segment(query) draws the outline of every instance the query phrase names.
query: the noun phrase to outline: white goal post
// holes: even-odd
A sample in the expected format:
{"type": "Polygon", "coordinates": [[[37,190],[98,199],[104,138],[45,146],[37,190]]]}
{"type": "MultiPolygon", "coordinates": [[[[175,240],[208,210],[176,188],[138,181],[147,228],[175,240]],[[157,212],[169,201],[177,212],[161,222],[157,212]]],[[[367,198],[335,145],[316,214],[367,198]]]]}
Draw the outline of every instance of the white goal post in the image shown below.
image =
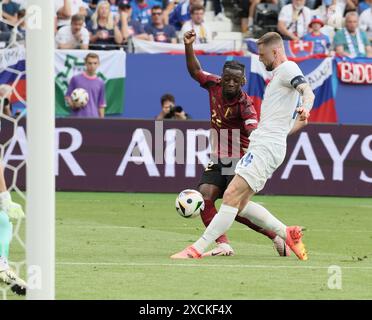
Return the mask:
{"type": "Polygon", "coordinates": [[[29,288],[27,292],[27,299],[33,300],[38,299],[55,299],[55,187],[54,162],[55,97],[54,78],[54,21],[55,13],[53,0],[27,0],[27,10],[26,55],[27,107],[27,136],[28,142],[26,184],[27,195],[26,208],[26,249],[27,275],[29,288]]]}

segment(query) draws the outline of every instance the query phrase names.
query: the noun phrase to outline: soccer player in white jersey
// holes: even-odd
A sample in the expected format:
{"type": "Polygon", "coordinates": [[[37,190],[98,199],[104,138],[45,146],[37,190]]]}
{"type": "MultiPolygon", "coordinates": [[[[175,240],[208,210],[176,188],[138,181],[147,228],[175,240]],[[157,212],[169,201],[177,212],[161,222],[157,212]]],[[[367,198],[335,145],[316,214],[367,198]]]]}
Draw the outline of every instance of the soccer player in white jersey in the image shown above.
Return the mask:
{"type": "Polygon", "coordinates": [[[13,202],[10,194],[6,187],[3,169],[2,165],[0,163],[0,281],[10,286],[13,292],[19,295],[26,295],[26,283],[20,278],[17,275],[10,267],[8,263],[9,248],[12,237],[12,231],[13,227],[11,221],[10,223],[9,218],[19,219],[24,217],[24,213],[21,206],[18,204],[13,202]]]}
{"type": "Polygon", "coordinates": [[[302,240],[302,228],[298,226],[286,226],[263,207],[257,204],[255,210],[247,210],[248,203],[254,194],[263,189],[267,180],[282,163],[286,153],[286,136],[306,126],[314,100],[313,92],[296,63],[287,60],[282,38],[278,33],[268,32],[257,41],[260,60],[265,66],[268,71],[273,71],[273,77],[265,91],[261,108],[261,117],[257,129],[250,134],[250,142],[247,152],[239,161],[235,170],[236,174],[223,195],[223,202],[218,213],[204,232],[203,236],[192,245],[182,251],[171,256],[171,258],[177,259],[200,258],[205,251],[216,239],[230,228],[237,214],[247,218],[260,227],[273,231],[283,239],[300,260],[307,260],[307,253],[302,240]]]}

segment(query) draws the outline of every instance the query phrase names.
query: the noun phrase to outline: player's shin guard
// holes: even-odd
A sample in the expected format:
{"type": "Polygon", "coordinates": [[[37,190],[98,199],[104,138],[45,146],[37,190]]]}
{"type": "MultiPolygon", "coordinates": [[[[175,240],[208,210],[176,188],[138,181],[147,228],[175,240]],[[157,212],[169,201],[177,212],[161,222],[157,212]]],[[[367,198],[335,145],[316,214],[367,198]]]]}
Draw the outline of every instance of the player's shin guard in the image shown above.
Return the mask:
{"type": "Polygon", "coordinates": [[[212,244],[215,240],[226,232],[230,228],[233,223],[238,212],[238,209],[227,205],[222,204],[218,213],[213,219],[205,231],[202,237],[198,241],[193,244],[193,246],[201,255],[206,250],[208,246],[212,244]]]}
{"type": "Polygon", "coordinates": [[[269,211],[262,206],[254,202],[250,201],[245,207],[239,214],[239,216],[244,217],[248,219],[253,223],[264,229],[269,230],[279,235],[282,239],[286,239],[286,226],[269,212],[269,211]]]}
{"type": "Polygon", "coordinates": [[[8,214],[4,213],[6,212],[0,211],[0,256],[6,258],[8,258],[9,254],[9,246],[11,241],[12,235],[12,224],[9,220],[8,214]]]}
{"type": "MultiPolygon", "coordinates": [[[[202,213],[201,214],[201,218],[206,228],[207,228],[214,217],[217,213],[217,210],[215,206],[213,201],[209,200],[205,200],[205,207],[202,213]]],[[[224,234],[217,239],[216,240],[217,243],[227,243],[229,242],[227,236],[224,234]]]]}

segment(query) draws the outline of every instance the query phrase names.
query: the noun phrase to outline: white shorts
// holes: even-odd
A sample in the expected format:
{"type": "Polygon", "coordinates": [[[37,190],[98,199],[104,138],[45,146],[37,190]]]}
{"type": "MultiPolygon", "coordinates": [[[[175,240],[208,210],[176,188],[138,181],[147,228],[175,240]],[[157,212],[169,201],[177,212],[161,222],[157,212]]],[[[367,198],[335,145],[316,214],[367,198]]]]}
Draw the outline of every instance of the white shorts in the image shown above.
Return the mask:
{"type": "Polygon", "coordinates": [[[274,172],[281,164],[284,160],[286,152],[286,147],[271,143],[265,144],[261,143],[255,145],[249,146],[245,155],[241,158],[236,167],[235,173],[245,179],[253,191],[256,193],[263,189],[267,180],[271,177],[274,172]]]}

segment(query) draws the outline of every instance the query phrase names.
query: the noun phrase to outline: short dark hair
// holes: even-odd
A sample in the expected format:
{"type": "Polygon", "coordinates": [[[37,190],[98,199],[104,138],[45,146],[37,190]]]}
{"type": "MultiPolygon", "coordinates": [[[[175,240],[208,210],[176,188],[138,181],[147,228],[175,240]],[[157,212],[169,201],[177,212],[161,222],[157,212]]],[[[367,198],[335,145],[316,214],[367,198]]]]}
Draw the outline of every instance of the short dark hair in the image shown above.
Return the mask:
{"type": "Polygon", "coordinates": [[[243,75],[245,72],[245,65],[235,60],[230,60],[232,61],[226,61],[223,67],[223,71],[225,71],[225,69],[231,69],[238,70],[242,71],[243,75]]]}
{"type": "Polygon", "coordinates": [[[90,52],[92,53],[88,53],[85,58],[84,60],[86,64],[86,62],[87,62],[89,58],[93,58],[98,60],[99,62],[100,60],[99,55],[95,53],[90,52]]]}
{"type": "Polygon", "coordinates": [[[196,5],[192,5],[190,9],[190,13],[192,14],[196,11],[203,10],[205,13],[205,9],[203,5],[199,4],[194,4],[196,5]]]}
{"type": "Polygon", "coordinates": [[[161,104],[162,106],[165,101],[170,101],[174,103],[175,103],[175,98],[172,94],[166,93],[168,94],[164,94],[161,98],[161,104]]]}
{"type": "Polygon", "coordinates": [[[257,41],[257,45],[270,45],[276,43],[281,44],[279,43],[283,43],[283,40],[279,33],[275,32],[269,32],[265,34],[257,41]]]}
{"type": "Polygon", "coordinates": [[[159,8],[162,12],[163,10],[163,9],[160,5],[156,5],[151,8],[151,12],[153,12],[155,10],[159,10],[159,8]]]}
{"type": "Polygon", "coordinates": [[[72,16],[71,19],[71,23],[76,22],[81,22],[79,21],[83,22],[85,21],[85,17],[79,14],[76,14],[72,16]]]}

